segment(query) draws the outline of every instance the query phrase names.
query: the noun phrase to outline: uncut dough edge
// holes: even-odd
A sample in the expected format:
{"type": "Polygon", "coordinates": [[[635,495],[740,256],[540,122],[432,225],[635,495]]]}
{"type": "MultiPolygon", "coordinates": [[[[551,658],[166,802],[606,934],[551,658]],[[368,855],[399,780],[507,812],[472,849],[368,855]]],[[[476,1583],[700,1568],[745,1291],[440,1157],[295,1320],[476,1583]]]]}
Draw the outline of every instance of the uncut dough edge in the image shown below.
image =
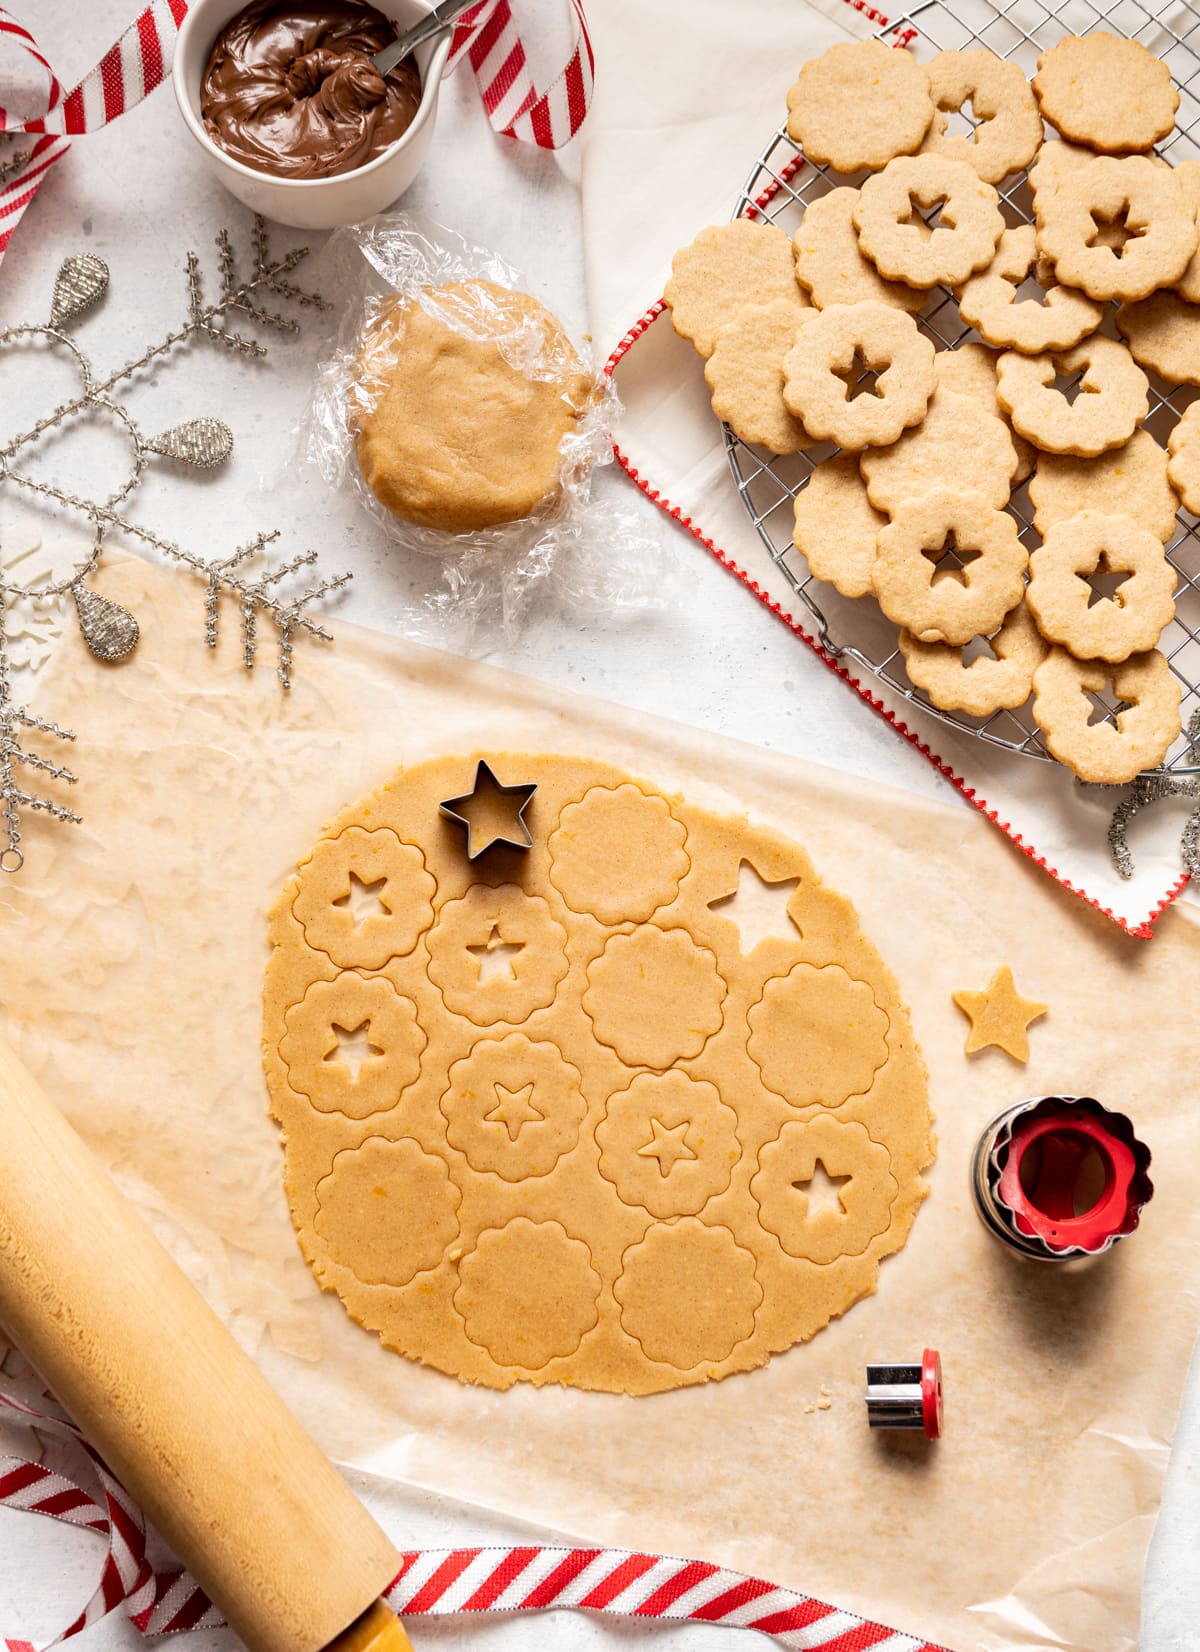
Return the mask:
{"type": "Polygon", "coordinates": [[[577,1068],[595,1051],[611,1070],[593,1079],[572,1160],[576,1185],[561,1186],[558,1172],[509,1185],[496,1175],[474,1174],[447,1141],[438,1102],[465,1044],[431,1059],[442,1023],[456,1023],[428,975],[427,931],[407,956],[358,973],[383,977],[417,1003],[422,1025],[430,1032],[419,1079],[406,1090],[403,1127],[396,1108],[355,1121],[340,1113],[319,1114],[291,1085],[280,1049],[284,1014],[313,982],[346,973],[308,945],[292,909],[309,856],[287,881],[270,914],[271,957],[264,985],[263,1054],[273,1116],[282,1128],[287,1199],[301,1249],[322,1288],[339,1295],[351,1316],[393,1351],[464,1380],[505,1390],[518,1380],[637,1395],[688,1386],[764,1365],[771,1355],[809,1337],[877,1288],[879,1261],[902,1248],[928,1187],[919,1173],[932,1163],[934,1146],[925,1069],[892,974],[860,930],[852,904],[826,888],[799,845],[742,817],[715,816],[609,765],[578,759],[489,752],[433,760],[400,773],[331,820],[313,848],[352,826],[392,828],[403,842],[420,842],[439,883],[432,902],[438,912],[473,885],[520,884],[544,897],[571,931],[569,972],[551,1005],[518,1022],[479,1026],[471,1036],[550,1038],[577,1068]],[[833,1109],[818,1103],[797,1108],[755,1082],[753,1127],[747,1127],[745,1099],[737,1115],[742,1152],[728,1187],[707,1202],[698,1219],[728,1229],[755,1256],[755,1277],[763,1292],[752,1330],[719,1359],[697,1361],[686,1369],[649,1355],[623,1331],[613,1284],[625,1254],[656,1222],[645,1209],[634,1209],[599,1175],[594,1134],[610,1095],[647,1067],[624,1066],[593,1038],[579,1003],[605,936],[635,928],[631,922],[606,926],[567,910],[550,879],[548,847],[563,808],[594,789],[623,786],[663,800],[687,828],[688,865],[673,898],[652,913],[651,925],[684,928],[716,954],[729,987],[722,1026],[696,1058],[677,1061],[673,1069],[744,1097],[747,1069],[745,1025],[734,1018],[756,1004],[765,983],[801,963],[838,963],[867,984],[888,1019],[886,1060],[867,1088],[833,1109]],[[438,1261],[401,1287],[365,1284],[333,1256],[316,1227],[317,1187],[338,1153],[378,1136],[415,1136],[453,1167],[474,1191],[475,1212],[438,1261]],[[533,1369],[499,1361],[469,1337],[453,1306],[458,1262],[482,1231],[521,1216],[554,1222],[566,1197],[570,1233],[585,1231],[601,1279],[596,1322],[574,1350],[533,1369]],[[823,1115],[863,1123],[875,1139],[886,1133],[896,1184],[887,1225],[859,1255],[820,1265],[789,1254],[760,1224],[749,1186],[762,1148],[789,1122],[823,1115]],[[536,846],[525,856],[501,848],[469,866],[455,829],[436,815],[439,799],[459,792],[482,754],[505,780],[537,779],[539,790],[530,816],[536,846]],[[763,941],[748,958],[740,954],[736,926],[708,910],[708,901],[733,890],[744,857],[768,880],[801,879],[788,907],[804,938],[763,941]],[[607,1222],[615,1231],[602,1247],[593,1234],[607,1222]],[[697,862],[713,870],[698,887],[697,862]]]}

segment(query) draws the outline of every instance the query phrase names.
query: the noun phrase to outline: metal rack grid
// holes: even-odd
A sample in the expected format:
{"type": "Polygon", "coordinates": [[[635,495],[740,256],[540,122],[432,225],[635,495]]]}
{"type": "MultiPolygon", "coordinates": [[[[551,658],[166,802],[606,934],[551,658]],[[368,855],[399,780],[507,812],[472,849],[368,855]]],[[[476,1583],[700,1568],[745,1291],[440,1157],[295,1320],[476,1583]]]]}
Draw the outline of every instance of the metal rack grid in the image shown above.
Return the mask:
{"type": "MultiPolygon", "coordinates": [[[[1039,54],[1064,36],[1104,29],[1140,41],[1169,65],[1181,99],[1175,131],[1157,150],[1173,162],[1200,157],[1200,11],[1188,0],[1177,0],[1156,17],[1141,0],[953,0],[924,0],[878,33],[888,43],[908,46],[922,60],[941,50],[984,46],[1033,74],[1039,54]]],[[[725,427],[726,451],[739,494],[764,545],[811,617],[819,640],[827,651],[875,676],[901,699],[948,724],[1007,750],[1051,761],[1028,705],[979,719],[938,708],[908,680],[895,629],[871,599],[848,600],[813,578],[791,539],[794,500],[821,461],[839,451],[829,443],[783,458],[744,443],[725,427]]],[[[1176,774],[1200,773],[1200,754],[1188,736],[1200,727],[1200,520],[1181,509],[1167,553],[1179,576],[1175,616],[1159,644],[1182,688],[1182,732],[1161,767],[1176,774]]],[[[732,216],[755,216],[795,232],[807,203],[841,184],[858,185],[868,173],[842,176],[804,159],[783,126],[773,135],[754,164],[732,216]]],[[[951,290],[937,287],[916,319],[938,348],[956,348],[979,337],[963,324],[951,290]]],[[[1143,425],[1163,444],[1184,408],[1200,395],[1196,387],[1173,388],[1150,374],[1150,412],[1143,425]]],[[[1032,223],[1032,203],[1024,171],[998,186],[1007,223],[1032,223]]],[[[1026,483],[1014,492],[1009,508],[1029,549],[1038,544],[1026,483]]],[[[1120,708],[1109,689],[1097,699],[1097,711],[1112,722],[1120,708]]],[[[969,131],[972,124],[969,109],[949,118],[947,130],[969,131]]],[[[1100,330],[1116,336],[1112,305],[1100,330]]]]}

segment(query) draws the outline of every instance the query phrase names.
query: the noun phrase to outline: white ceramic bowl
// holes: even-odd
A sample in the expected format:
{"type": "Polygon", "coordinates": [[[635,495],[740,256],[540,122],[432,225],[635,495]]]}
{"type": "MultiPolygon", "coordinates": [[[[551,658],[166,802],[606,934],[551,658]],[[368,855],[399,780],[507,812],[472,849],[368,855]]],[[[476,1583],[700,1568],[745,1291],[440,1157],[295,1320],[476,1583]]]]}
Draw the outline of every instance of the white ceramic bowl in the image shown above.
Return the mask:
{"type": "MultiPolygon", "coordinates": [[[[351,172],[321,179],[279,179],[241,164],[210,140],[199,113],[200,87],[212,47],[220,31],[244,6],[247,0],[193,0],[178,33],[173,72],[175,96],[186,127],[227,189],[251,209],[283,224],[310,229],[326,229],[368,218],[384,210],[413,182],[424,160],[432,138],[442,74],[451,44],[451,30],[418,48],[415,55],[422,79],[422,99],[409,129],[379,158],[351,172]]],[[[371,0],[378,10],[396,21],[398,29],[410,28],[431,9],[420,0],[371,0]]]]}

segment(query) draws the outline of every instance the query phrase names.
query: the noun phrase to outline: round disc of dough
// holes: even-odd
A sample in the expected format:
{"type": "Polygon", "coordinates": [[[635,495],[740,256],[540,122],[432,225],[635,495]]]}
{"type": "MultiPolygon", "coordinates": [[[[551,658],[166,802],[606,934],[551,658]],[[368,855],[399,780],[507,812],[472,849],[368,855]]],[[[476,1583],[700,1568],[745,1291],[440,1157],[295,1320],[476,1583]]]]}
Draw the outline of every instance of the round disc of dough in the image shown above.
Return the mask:
{"type": "Polygon", "coordinates": [[[523,518],[558,487],[560,444],[587,404],[590,381],[560,322],[534,298],[481,279],[424,289],[418,298],[398,297],[385,305],[367,328],[360,346],[350,409],[362,477],[382,504],[403,521],[453,534],[475,532],[523,518]]]}
{"type": "Polygon", "coordinates": [[[497,845],[469,863],[461,829],[439,815],[439,801],[470,792],[477,756],[440,759],[403,772],[336,818],[286,884],[272,914],[263,1047],[272,1109],[284,1132],[286,1192],[302,1249],[320,1283],[389,1348],[465,1380],[505,1389],[520,1380],[634,1394],[660,1391],[744,1371],[817,1332],[876,1287],[880,1261],[903,1246],[927,1187],[920,1174],[933,1157],[926,1073],[896,984],[845,899],[825,886],[799,845],[741,818],[718,817],[612,767],[584,759],[502,753],[487,759],[502,784],[534,783],[528,852],[497,845]]]}

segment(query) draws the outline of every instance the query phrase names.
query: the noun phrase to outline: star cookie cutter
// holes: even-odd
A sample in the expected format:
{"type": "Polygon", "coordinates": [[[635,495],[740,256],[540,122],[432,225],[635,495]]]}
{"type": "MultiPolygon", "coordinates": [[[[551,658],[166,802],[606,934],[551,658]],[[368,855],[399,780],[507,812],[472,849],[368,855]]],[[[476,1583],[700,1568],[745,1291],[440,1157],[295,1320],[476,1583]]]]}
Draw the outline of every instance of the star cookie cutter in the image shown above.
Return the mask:
{"type": "Polygon", "coordinates": [[[972,1190],[977,1210],[987,1229],[1020,1256],[1051,1262],[1101,1255],[1137,1228],[1141,1211],[1155,1191],[1148,1174],[1151,1152],[1136,1136],[1130,1120],[1088,1097],[1046,1096],[1017,1103],[996,1117],[979,1138],[972,1161],[972,1190]]]}
{"type": "Polygon", "coordinates": [[[481,758],[477,763],[473,785],[470,791],[439,803],[439,811],[442,816],[465,829],[467,860],[473,862],[497,844],[523,853],[532,847],[533,839],[524,816],[537,788],[535,783],[502,784],[486,760],[481,758]],[[492,832],[486,841],[476,843],[477,828],[464,808],[489,791],[496,797],[513,800],[511,819],[504,830],[492,832]]]}

